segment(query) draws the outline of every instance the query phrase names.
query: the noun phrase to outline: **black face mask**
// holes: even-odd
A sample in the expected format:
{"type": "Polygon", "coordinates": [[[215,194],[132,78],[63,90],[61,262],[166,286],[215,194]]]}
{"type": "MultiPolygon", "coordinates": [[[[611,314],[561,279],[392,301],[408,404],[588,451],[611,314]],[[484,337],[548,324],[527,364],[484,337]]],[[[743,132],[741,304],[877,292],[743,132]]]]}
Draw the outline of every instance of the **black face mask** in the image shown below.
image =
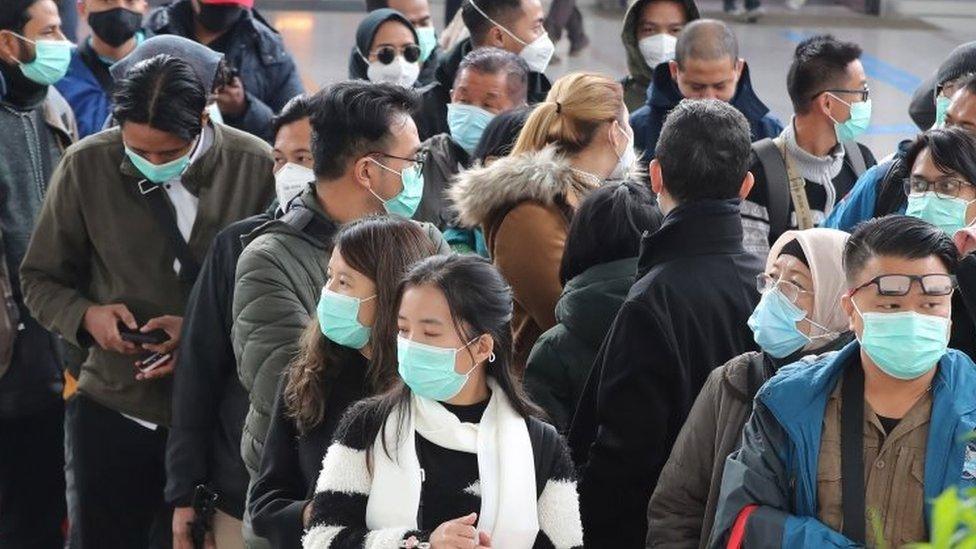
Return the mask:
{"type": "Polygon", "coordinates": [[[239,6],[231,5],[219,5],[205,4],[200,2],[200,13],[196,16],[201,25],[208,30],[212,32],[219,32],[227,30],[239,21],[244,12],[244,8],[239,6]]]}
{"type": "Polygon", "coordinates": [[[141,14],[124,8],[116,8],[101,12],[91,12],[88,17],[88,23],[95,35],[111,47],[117,48],[132,38],[141,26],[142,18],[141,14]]]}

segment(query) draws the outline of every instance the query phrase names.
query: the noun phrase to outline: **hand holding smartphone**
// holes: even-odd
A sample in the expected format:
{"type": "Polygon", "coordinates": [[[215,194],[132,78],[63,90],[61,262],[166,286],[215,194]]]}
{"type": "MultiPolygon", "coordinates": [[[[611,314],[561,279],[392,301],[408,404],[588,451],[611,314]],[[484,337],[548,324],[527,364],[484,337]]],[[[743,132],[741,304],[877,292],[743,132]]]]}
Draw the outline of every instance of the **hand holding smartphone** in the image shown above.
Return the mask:
{"type": "Polygon", "coordinates": [[[134,364],[139,371],[144,374],[148,373],[169,362],[173,357],[172,353],[154,353],[139,361],[134,364]]]}
{"type": "Polygon", "coordinates": [[[164,343],[170,339],[169,335],[162,329],[158,329],[144,333],[138,330],[130,330],[123,322],[118,322],[118,328],[121,339],[128,342],[139,345],[158,345],[164,343]]]}

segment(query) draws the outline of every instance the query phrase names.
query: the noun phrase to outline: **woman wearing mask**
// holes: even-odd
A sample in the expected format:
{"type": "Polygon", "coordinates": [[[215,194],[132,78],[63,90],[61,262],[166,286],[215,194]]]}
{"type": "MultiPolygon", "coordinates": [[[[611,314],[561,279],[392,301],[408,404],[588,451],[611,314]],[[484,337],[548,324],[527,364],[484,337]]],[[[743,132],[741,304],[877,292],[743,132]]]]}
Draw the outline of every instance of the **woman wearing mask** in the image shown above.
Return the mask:
{"type": "Polygon", "coordinates": [[[526,388],[534,401],[541,405],[552,419],[555,426],[564,432],[568,429],[594,360],[609,328],[635,280],[641,236],[647,231],[654,232],[661,226],[662,218],[649,189],[643,184],[627,181],[607,184],[593,192],[581,205],[570,226],[559,275],[565,287],[555,310],[558,324],[543,334],[536,343],[529,357],[525,378],[526,388]]]}
{"type": "Polygon", "coordinates": [[[592,73],[573,73],[557,81],[545,102],[538,105],[529,117],[509,157],[497,160],[491,166],[462,173],[449,193],[458,211],[461,226],[483,228],[488,250],[496,265],[512,286],[515,302],[513,322],[515,355],[514,364],[518,371],[524,370],[529,352],[541,333],[556,324],[554,310],[562,289],[558,274],[569,224],[579,204],[589,193],[607,180],[623,179],[634,165],[633,135],[628,123],[621,85],[605,76],[592,73]]]}
{"type": "Polygon", "coordinates": [[[765,269],[757,281],[762,297],[748,323],[761,350],[740,355],[712,372],[695,402],[684,426],[679,434],[648,507],[648,528],[647,547],[706,547],[712,527],[726,457],[739,447],[743,427],[751,414],[753,398],[759,389],[781,366],[795,362],[808,355],[816,355],[839,349],[851,341],[847,317],[839,303],[847,288],[842,263],[843,250],[849,235],[840,231],[816,228],[803,231],[787,231],[772,246],[765,269]]]}
{"type": "Polygon", "coordinates": [[[421,50],[418,35],[415,29],[406,17],[396,10],[384,8],[369,13],[362,21],[356,31],[356,45],[351,54],[349,65],[349,78],[396,84],[405,87],[414,87],[417,82],[421,68],[421,50]]]}
{"type": "Polygon", "coordinates": [[[328,281],[323,289],[316,320],[311,323],[303,337],[300,351],[282,378],[262,457],[259,475],[250,493],[249,508],[255,533],[270,540],[275,547],[298,547],[304,526],[308,527],[311,508],[310,501],[322,458],[342,415],[350,404],[387,388],[396,374],[396,286],[412,263],[434,254],[436,249],[425,231],[415,222],[394,216],[363,218],[345,227],[336,236],[335,249],[329,262],[328,281]]]}
{"type": "Polygon", "coordinates": [[[512,295],[501,275],[485,260],[472,256],[444,256],[427,259],[413,267],[400,286],[397,354],[402,382],[383,395],[357,404],[346,414],[323,461],[313,503],[311,527],[302,541],[306,549],[381,547],[449,549],[498,547],[508,549],[582,547],[582,534],[573,469],[565,443],[555,429],[537,418],[538,411],[524,395],[510,368],[512,295]]]}

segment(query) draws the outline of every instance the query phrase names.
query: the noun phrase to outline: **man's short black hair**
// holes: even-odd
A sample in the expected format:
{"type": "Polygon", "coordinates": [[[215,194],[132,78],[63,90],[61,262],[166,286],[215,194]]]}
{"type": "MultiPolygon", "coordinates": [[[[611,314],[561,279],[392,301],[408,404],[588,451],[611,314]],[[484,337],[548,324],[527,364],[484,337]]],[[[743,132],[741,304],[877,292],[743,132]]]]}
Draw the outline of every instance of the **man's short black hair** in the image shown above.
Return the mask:
{"type": "Polygon", "coordinates": [[[793,61],[787,74],[787,87],[795,112],[799,114],[807,114],[814,98],[825,90],[842,86],[846,76],[847,67],[862,56],[862,48],[855,43],[837,40],[829,34],[814,36],[801,42],[796,48],[793,61]]]}
{"type": "Polygon", "coordinates": [[[656,149],[656,158],[661,168],[665,187],[671,197],[680,203],[709,199],[737,199],[750,165],[751,145],[751,135],[749,123],[743,114],[729,104],[716,99],[694,100],[685,99],[671,111],[664,123],[656,149]]]}
{"type": "Polygon", "coordinates": [[[907,259],[921,259],[934,256],[940,259],[950,274],[955,272],[958,259],[958,253],[952,239],[941,229],[921,219],[903,215],[890,215],[859,223],[845,245],[843,263],[846,277],[849,285],[857,284],[859,276],[868,262],[874,257],[883,256],[907,259]]]}
{"type": "Polygon", "coordinates": [[[25,25],[30,19],[28,11],[38,0],[0,0],[0,30],[7,30],[21,33],[25,25]]]}
{"type": "Polygon", "coordinates": [[[308,94],[300,94],[287,102],[279,114],[274,117],[272,122],[273,134],[276,135],[283,126],[290,124],[311,116],[312,104],[312,97],[308,94]]]}
{"type": "Polygon", "coordinates": [[[466,0],[462,7],[462,20],[470,33],[473,44],[477,47],[484,44],[488,31],[495,25],[485,17],[485,15],[499,24],[508,26],[522,14],[522,0],[466,0]],[[476,2],[476,8],[471,2],[476,2]],[[479,12],[478,7],[483,13],[479,12]]]}
{"type": "Polygon", "coordinates": [[[463,58],[459,65],[455,82],[465,70],[472,70],[482,74],[492,75],[504,72],[506,76],[508,97],[517,105],[523,104],[527,101],[528,75],[530,70],[524,59],[508,51],[492,47],[475,48],[463,58]]]}
{"type": "Polygon", "coordinates": [[[683,69],[686,61],[692,59],[710,61],[718,59],[729,58],[734,65],[739,60],[739,48],[737,39],[731,28],[724,22],[712,19],[699,19],[686,25],[678,37],[675,48],[675,60],[679,67],[683,69]]]}
{"type": "Polygon", "coordinates": [[[202,84],[191,66],[175,56],[160,54],[135,64],[117,84],[113,96],[114,107],[113,116],[120,126],[127,122],[146,124],[155,129],[173,134],[186,141],[190,141],[200,134],[202,127],[202,116],[207,103],[207,97],[202,84]]]}
{"type": "Polygon", "coordinates": [[[312,143],[315,175],[321,178],[336,179],[345,173],[349,163],[373,151],[381,151],[386,145],[386,140],[391,136],[390,127],[404,117],[411,116],[419,107],[419,97],[414,91],[397,85],[362,81],[344,81],[322,90],[313,96],[311,109],[312,143]]]}

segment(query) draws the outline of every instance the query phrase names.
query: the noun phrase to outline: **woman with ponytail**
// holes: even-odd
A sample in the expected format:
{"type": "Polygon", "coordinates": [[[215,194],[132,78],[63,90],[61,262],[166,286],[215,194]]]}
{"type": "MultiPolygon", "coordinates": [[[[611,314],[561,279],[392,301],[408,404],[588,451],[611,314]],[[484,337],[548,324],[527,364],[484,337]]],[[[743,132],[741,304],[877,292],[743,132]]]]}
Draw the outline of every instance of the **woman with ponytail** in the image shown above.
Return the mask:
{"type": "Polygon", "coordinates": [[[568,228],[578,206],[588,193],[606,181],[626,179],[635,163],[632,131],[629,125],[621,86],[611,78],[593,73],[572,73],[556,82],[544,103],[539,104],[528,118],[510,156],[495,161],[491,166],[472,170],[461,175],[448,193],[455,204],[462,226],[483,228],[491,258],[512,287],[515,302],[513,323],[514,343],[514,365],[519,373],[524,370],[529,352],[540,334],[556,324],[554,309],[562,290],[559,271],[568,228]]]}

